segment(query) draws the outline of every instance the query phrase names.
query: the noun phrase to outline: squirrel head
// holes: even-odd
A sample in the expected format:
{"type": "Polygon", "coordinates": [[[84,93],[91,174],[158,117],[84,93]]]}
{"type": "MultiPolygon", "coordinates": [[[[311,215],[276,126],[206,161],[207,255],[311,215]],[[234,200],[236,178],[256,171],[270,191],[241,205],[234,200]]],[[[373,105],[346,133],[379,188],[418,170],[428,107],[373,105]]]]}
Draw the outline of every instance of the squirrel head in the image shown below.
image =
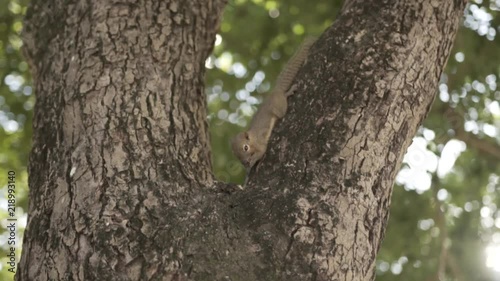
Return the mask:
{"type": "Polygon", "coordinates": [[[231,147],[232,145],[232,150],[235,155],[242,163],[247,169],[251,168],[257,161],[259,159],[258,156],[255,145],[255,140],[253,140],[251,135],[247,132],[241,132],[235,136],[232,140],[231,147]]]}

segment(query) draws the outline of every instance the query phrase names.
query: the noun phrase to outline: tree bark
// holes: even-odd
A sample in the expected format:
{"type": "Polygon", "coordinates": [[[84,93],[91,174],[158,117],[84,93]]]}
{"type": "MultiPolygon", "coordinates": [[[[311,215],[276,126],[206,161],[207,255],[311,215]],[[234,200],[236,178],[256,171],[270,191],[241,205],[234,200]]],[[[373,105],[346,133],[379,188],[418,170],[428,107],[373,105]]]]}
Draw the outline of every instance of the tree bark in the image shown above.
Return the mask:
{"type": "Polygon", "coordinates": [[[434,100],[438,80],[449,54],[465,2],[456,0],[426,1],[420,0],[348,1],[335,23],[318,40],[297,79],[298,91],[289,101],[290,110],[273,134],[266,156],[251,175],[248,186],[243,190],[215,181],[211,172],[205,97],[203,91],[204,61],[211,50],[223,6],[222,0],[135,1],[46,1],[33,0],[27,15],[24,34],[25,50],[34,74],[37,99],[34,120],[34,140],[30,163],[30,197],[29,216],[17,280],[259,280],[373,280],[376,255],[385,232],[393,181],[406,149],[434,100]]]}

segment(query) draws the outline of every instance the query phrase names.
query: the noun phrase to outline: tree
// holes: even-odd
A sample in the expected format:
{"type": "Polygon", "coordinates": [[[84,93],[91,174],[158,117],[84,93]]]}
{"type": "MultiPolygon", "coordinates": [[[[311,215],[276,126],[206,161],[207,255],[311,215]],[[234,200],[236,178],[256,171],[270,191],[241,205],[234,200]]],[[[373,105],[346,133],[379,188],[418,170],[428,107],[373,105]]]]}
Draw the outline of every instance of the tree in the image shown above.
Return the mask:
{"type": "Polygon", "coordinates": [[[244,190],[215,180],[211,171],[205,96],[203,92],[204,63],[212,48],[224,3],[219,1],[185,1],[128,3],[33,1],[25,22],[25,49],[34,77],[37,96],[34,118],[34,140],[29,167],[30,177],[30,197],[29,216],[18,280],[39,279],[126,280],[371,280],[374,275],[375,258],[385,231],[393,182],[405,151],[432,104],[439,79],[449,55],[465,1],[353,1],[346,2],[336,21],[318,40],[297,79],[299,92],[291,99],[290,112],[274,133],[266,156],[244,190]]]}

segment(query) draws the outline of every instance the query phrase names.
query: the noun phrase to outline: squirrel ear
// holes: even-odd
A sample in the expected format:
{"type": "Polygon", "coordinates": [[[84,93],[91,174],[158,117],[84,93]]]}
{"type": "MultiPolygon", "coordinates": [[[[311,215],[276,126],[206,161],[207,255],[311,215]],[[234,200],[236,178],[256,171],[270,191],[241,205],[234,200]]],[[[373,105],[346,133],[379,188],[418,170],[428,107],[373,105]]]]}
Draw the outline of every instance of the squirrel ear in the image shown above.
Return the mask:
{"type": "Polygon", "coordinates": [[[247,140],[249,140],[249,136],[248,132],[245,131],[243,134],[244,138],[247,140]]]}

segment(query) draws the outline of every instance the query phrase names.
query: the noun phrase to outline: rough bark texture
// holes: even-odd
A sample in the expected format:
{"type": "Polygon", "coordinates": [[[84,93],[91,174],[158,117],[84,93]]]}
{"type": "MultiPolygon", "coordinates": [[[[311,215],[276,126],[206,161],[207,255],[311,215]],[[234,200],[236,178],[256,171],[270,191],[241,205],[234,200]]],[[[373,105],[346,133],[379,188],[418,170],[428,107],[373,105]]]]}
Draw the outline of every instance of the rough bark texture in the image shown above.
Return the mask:
{"type": "Polygon", "coordinates": [[[100,1],[32,1],[26,20],[24,35],[25,51],[35,75],[37,99],[34,120],[34,140],[29,169],[30,177],[30,198],[29,219],[18,280],[129,280],[167,278],[179,267],[177,245],[181,233],[177,233],[176,220],[183,220],[188,214],[176,215],[177,205],[184,200],[193,198],[194,189],[212,183],[207,124],[206,99],[203,86],[205,60],[211,51],[224,4],[220,1],[100,1]]]}
{"type": "Polygon", "coordinates": [[[291,110],[274,132],[267,155],[251,177],[247,188],[241,192],[230,185],[214,182],[211,174],[203,87],[204,61],[211,49],[223,4],[217,1],[104,1],[48,1],[34,0],[28,14],[25,27],[25,50],[35,74],[37,99],[34,121],[34,141],[30,164],[30,209],[17,280],[215,280],[251,281],[278,280],[373,280],[376,255],[385,230],[393,181],[404,153],[434,99],[438,80],[449,54],[465,1],[435,0],[349,1],[333,26],[319,39],[298,78],[299,90],[289,101],[291,110]]]}

